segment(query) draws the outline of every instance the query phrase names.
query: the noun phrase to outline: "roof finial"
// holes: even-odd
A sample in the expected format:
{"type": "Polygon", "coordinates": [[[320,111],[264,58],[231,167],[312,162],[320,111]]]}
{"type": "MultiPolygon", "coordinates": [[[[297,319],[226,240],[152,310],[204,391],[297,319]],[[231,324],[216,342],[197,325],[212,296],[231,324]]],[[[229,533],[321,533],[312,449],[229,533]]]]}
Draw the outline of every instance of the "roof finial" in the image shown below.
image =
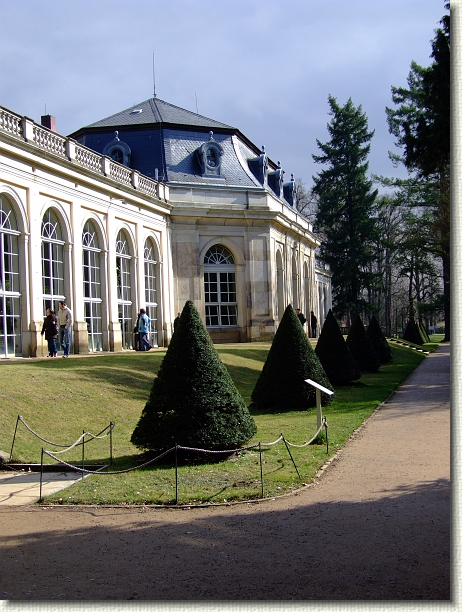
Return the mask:
{"type": "Polygon", "coordinates": [[[262,145],[261,151],[264,155],[265,151],[265,147],[266,146],[262,145]]]}

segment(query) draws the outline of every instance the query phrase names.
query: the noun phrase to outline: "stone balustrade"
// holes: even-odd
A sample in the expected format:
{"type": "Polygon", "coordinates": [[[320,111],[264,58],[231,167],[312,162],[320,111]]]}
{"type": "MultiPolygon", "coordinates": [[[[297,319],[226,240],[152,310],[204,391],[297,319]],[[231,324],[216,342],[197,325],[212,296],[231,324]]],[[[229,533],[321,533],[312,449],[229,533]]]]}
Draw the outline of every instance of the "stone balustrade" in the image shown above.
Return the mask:
{"type": "Polygon", "coordinates": [[[22,117],[0,106],[0,132],[4,132],[21,139],[47,152],[76,164],[98,174],[103,175],[116,182],[152,197],[167,201],[168,197],[168,188],[159,182],[142,175],[138,172],[114,161],[108,157],[97,153],[73,140],[62,136],[34,122],[26,117],[22,117]]]}

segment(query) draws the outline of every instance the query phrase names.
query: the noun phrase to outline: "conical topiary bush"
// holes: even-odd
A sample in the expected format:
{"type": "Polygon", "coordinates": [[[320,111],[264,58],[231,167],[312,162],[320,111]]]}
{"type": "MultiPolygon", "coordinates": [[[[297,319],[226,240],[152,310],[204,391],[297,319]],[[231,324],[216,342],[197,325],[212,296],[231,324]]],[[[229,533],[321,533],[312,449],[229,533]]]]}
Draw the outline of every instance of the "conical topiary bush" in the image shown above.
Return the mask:
{"type": "Polygon", "coordinates": [[[375,316],[373,315],[367,328],[366,333],[374,348],[382,364],[391,362],[393,357],[392,351],[385,337],[375,316]]]}
{"type": "Polygon", "coordinates": [[[375,372],[380,368],[381,362],[367,335],[362,321],[358,313],[354,318],[348,335],[346,341],[347,345],[356,361],[360,370],[362,371],[375,372]]]}
{"type": "Polygon", "coordinates": [[[405,331],[403,335],[403,339],[414,344],[421,345],[425,343],[425,342],[418,324],[416,323],[415,319],[410,319],[407,324],[405,331]]]}
{"type": "Polygon", "coordinates": [[[344,385],[360,378],[361,374],[357,364],[344,339],[339,326],[331,310],[329,310],[320,335],[315,348],[315,352],[319,359],[327,376],[332,385],[344,385]]]}
{"type": "Polygon", "coordinates": [[[219,356],[206,329],[203,325],[198,312],[191,301],[187,301],[181,314],[180,320],[152,387],[150,396],[131,438],[132,443],[139,448],[160,451],[171,448],[177,443],[182,446],[214,450],[233,449],[248,441],[256,432],[256,425],[219,356]]]}
{"type": "MultiPolygon", "coordinates": [[[[271,412],[282,412],[292,410],[305,410],[316,405],[316,396],[315,389],[303,381],[309,378],[327,388],[333,390],[328,378],[319,360],[311,346],[296,314],[292,306],[288,304],[275,335],[265,363],[251,396],[252,402],[250,409],[271,412]]],[[[332,403],[333,397],[322,392],[322,404],[326,405],[332,403]]]]}

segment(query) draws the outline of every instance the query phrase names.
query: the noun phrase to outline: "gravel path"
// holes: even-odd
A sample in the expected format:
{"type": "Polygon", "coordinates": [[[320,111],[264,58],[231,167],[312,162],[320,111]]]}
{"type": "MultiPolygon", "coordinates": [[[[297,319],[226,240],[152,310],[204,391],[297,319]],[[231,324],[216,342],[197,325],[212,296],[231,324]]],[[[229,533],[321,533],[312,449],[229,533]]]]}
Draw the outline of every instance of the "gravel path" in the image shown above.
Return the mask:
{"type": "Polygon", "coordinates": [[[365,600],[448,600],[450,596],[450,485],[449,344],[444,344],[431,354],[400,387],[395,395],[368,419],[322,475],[317,484],[289,496],[259,503],[186,510],[133,508],[0,508],[0,548],[1,552],[0,599],[13,600],[365,600]]]}

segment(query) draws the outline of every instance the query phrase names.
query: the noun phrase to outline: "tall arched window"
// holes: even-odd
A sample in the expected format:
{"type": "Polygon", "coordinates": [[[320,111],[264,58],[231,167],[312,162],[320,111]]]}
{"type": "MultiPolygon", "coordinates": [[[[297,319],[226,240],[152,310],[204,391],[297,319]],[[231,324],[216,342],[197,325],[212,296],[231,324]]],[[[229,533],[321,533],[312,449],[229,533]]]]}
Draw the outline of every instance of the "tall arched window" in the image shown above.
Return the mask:
{"type": "Polygon", "coordinates": [[[145,285],[145,293],[146,311],[151,320],[151,327],[150,336],[148,339],[153,346],[158,346],[157,317],[158,300],[157,293],[157,262],[155,254],[156,252],[154,243],[152,239],[148,238],[145,243],[144,250],[144,263],[145,285]]]}
{"type": "Polygon", "coordinates": [[[292,301],[293,308],[301,308],[299,297],[299,279],[297,263],[295,255],[292,258],[292,287],[293,303],[292,301]]]}
{"type": "Polygon", "coordinates": [[[82,253],[84,310],[88,333],[88,347],[90,351],[103,351],[102,317],[101,266],[101,250],[99,247],[98,236],[94,225],[91,221],[87,221],[84,227],[82,235],[82,243],[83,249],[82,253]]]}
{"type": "Polygon", "coordinates": [[[6,196],[0,195],[0,357],[7,357],[21,354],[21,332],[20,317],[21,309],[20,296],[19,255],[19,232],[16,218],[12,207],[6,196]]]}
{"type": "Polygon", "coordinates": [[[237,326],[237,303],[235,262],[232,254],[225,246],[219,245],[215,245],[208,250],[204,258],[204,276],[205,298],[206,326],[211,327],[224,327],[237,326]]]}
{"type": "Polygon", "coordinates": [[[44,215],[42,222],[41,234],[42,238],[42,278],[43,312],[45,313],[47,308],[52,308],[57,314],[58,310],[58,302],[65,299],[64,290],[64,242],[61,227],[58,218],[52,209],[48,209],[44,215]]]}
{"type": "Polygon", "coordinates": [[[130,271],[131,261],[132,257],[130,253],[128,240],[124,231],[120,230],[117,236],[116,247],[117,294],[118,292],[118,311],[122,334],[122,347],[126,349],[131,349],[133,344],[132,331],[132,303],[131,294],[130,271]]]}
{"type": "Polygon", "coordinates": [[[276,254],[276,272],[277,276],[276,280],[277,296],[277,308],[278,310],[277,315],[280,323],[283,316],[285,308],[284,297],[284,270],[282,256],[280,251],[278,250],[276,254]]]}

